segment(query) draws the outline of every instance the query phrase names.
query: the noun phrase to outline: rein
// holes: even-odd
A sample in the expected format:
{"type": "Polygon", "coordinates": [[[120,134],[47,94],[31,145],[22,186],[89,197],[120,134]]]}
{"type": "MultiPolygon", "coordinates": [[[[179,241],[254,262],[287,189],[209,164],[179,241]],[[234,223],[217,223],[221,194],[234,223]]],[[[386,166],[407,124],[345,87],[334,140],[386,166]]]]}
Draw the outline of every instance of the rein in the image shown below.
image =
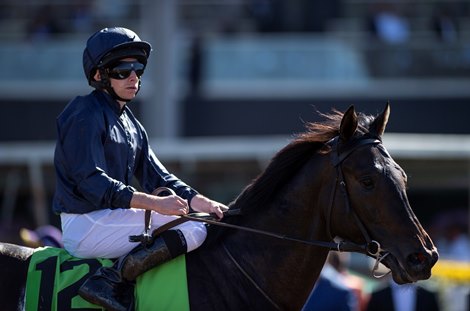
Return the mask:
{"type": "MultiPolygon", "coordinates": [[[[311,246],[323,247],[332,250],[343,252],[365,252],[366,248],[364,246],[349,242],[343,241],[337,243],[335,242],[330,242],[310,240],[299,239],[268,231],[221,222],[216,219],[214,215],[205,213],[193,213],[180,216],[186,221],[192,221],[203,222],[208,224],[250,232],[283,240],[305,244],[311,246]]],[[[224,213],[224,215],[229,216],[241,215],[240,210],[230,210],[224,213]]]]}
{"type": "MultiPolygon", "coordinates": [[[[362,253],[374,257],[376,261],[372,271],[375,278],[384,277],[384,275],[375,275],[379,264],[389,253],[383,250],[379,242],[372,240],[364,225],[355,212],[351,207],[341,164],[347,158],[359,147],[367,145],[376,145],[381,144],[381,140],[374,138],[366,138],[358,141],[340,153],[338,149],[339,137],[336,137],[326,143],[332,148],[331,153],[331,161],[337,172],[335,186],[331,194],[327,214],[327,228],[328,234],[331,238],[332,242],[300,239],[268,231],[252,228],[221,222],[215,217],[215,214],[199,213],[192,213],[184,215],[158,228],[151,234],[149,234],[148,218],[146,217],[145,231],[137,240],[135,236],[129,237],[134,241],[146,241],[161,234],[162,232],[187,221],[192,221],[203,222],[208,224],[250,232],[283,240],[314,246],[321,247],[340,252],[353,252],[362,253]],[[366,242],[365,244],[359,244],[343,240],[335,243],[331,234],[331,217],[338,186],[344,198],[348,211],[352,211],[357,224],[366,242]]],[[[242,214],[240,210],[229,210],[224,212],[224,216],[234,216],[242,214]]],[[[174,193],[171,189],[162,187],[153,192],[157,195],[166,191],[167,192],[174,193]]]]}

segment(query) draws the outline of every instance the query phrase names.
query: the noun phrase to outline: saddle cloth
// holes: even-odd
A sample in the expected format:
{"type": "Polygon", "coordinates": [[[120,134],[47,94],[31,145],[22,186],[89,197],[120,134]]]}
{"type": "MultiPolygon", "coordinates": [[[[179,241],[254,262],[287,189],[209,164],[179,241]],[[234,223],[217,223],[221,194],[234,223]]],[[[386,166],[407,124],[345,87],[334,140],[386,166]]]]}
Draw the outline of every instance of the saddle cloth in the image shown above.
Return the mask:
{"type": "MultiPolygon", "coordinates": [[[[87,311],[103,309],[84,300],[77,293],[79,288],[87,278],[93,274],[101,266],[111,266],[113,261],[106,259],[84,259],[73,257],[66,250],[59,248],[46,247],[37,249],[32,256],[28,271],[25,299],[25,310],[44,310],[59,311],[74,310],[87,311]]],[[[135,310],[140,311],[154,310],[159,311],[189,311],[189,297],[187,287],[185,255],[176,258],[147,272],[136,280],[135,294],[136,298],[135,310]]]]}

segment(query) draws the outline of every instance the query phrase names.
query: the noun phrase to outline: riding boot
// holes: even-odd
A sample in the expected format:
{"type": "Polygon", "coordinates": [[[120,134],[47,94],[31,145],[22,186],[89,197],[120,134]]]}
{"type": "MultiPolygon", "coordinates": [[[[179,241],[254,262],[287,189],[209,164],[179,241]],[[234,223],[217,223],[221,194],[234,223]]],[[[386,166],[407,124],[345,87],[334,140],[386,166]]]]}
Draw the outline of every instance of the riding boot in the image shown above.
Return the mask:
{"type": "Polygon", "coordinates": [[[80,288],[78,293],[81,297],[89,302],[101,306],[110,311],[126,311],[133,310],[134,298],[134,286],[136,278],[145,272],[182,254],[187,252],[186,242],[182,233],[178,230],[168,230],[147,245],[140,245],[124,256],[119,258],[111,267],[100,267],[95,274],[86,280],[80,288]]]}

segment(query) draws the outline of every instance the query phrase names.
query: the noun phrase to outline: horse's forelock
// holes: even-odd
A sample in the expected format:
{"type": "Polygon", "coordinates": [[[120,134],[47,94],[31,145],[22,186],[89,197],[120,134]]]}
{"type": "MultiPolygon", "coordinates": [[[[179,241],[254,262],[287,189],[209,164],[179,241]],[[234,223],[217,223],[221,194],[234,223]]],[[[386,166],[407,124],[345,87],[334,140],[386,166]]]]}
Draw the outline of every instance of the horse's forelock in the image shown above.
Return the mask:
{"type": "MultiPolygon", "coordinates": [[[[340,134],[339,131],[341,123],[344,113],[337,110],[334,108],[330,114],[319,113],[324,120],[320,122],[312,122],[306,123],[306,131],[296,136],[296,141],[300,141],[318,143],[318,142],[322,143],[326,142],[340,134]]],[[[361,136],[369,133],[369,128],[375,119],[375,117],[371,115],[367,115],[362,113],[358,113],[358,126],[356,136],[361,136]]]]}

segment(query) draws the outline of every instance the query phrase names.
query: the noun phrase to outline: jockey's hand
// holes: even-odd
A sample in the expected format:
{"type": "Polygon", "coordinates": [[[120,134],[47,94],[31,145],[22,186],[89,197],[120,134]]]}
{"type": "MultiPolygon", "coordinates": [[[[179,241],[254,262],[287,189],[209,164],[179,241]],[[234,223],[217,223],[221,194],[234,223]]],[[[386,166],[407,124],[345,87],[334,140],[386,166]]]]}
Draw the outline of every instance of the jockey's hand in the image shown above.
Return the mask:
{"type": "Polygon", "coordinates": [[[183,215],[189,213],[189,208],[188,204],[186,200],[174,194],[166,196],[159,196],[136,191],[131,198],[130,207],[143,209],[153,211],[163,215],[183,215]]]}
{"type": "Polygon", "coordinates": [[[189,207],[187,201],[176,195],[163,196],[165,197],[157,196],[151,196],[154,201],[153,209],[160,214],[165,215],[183,215],[189,213],[189,207]]]}
{"type": "Polygon", "coordinates": [[[216,201],[209,199],[202,195],[198,194],[192,198],[190,204],[191,208],[196,211],[206,213],[214,213],[220,219],[224,218],[223,217],[223,211],[229,210],[227,209],[229,208],[225,205],[216,201]]]}

